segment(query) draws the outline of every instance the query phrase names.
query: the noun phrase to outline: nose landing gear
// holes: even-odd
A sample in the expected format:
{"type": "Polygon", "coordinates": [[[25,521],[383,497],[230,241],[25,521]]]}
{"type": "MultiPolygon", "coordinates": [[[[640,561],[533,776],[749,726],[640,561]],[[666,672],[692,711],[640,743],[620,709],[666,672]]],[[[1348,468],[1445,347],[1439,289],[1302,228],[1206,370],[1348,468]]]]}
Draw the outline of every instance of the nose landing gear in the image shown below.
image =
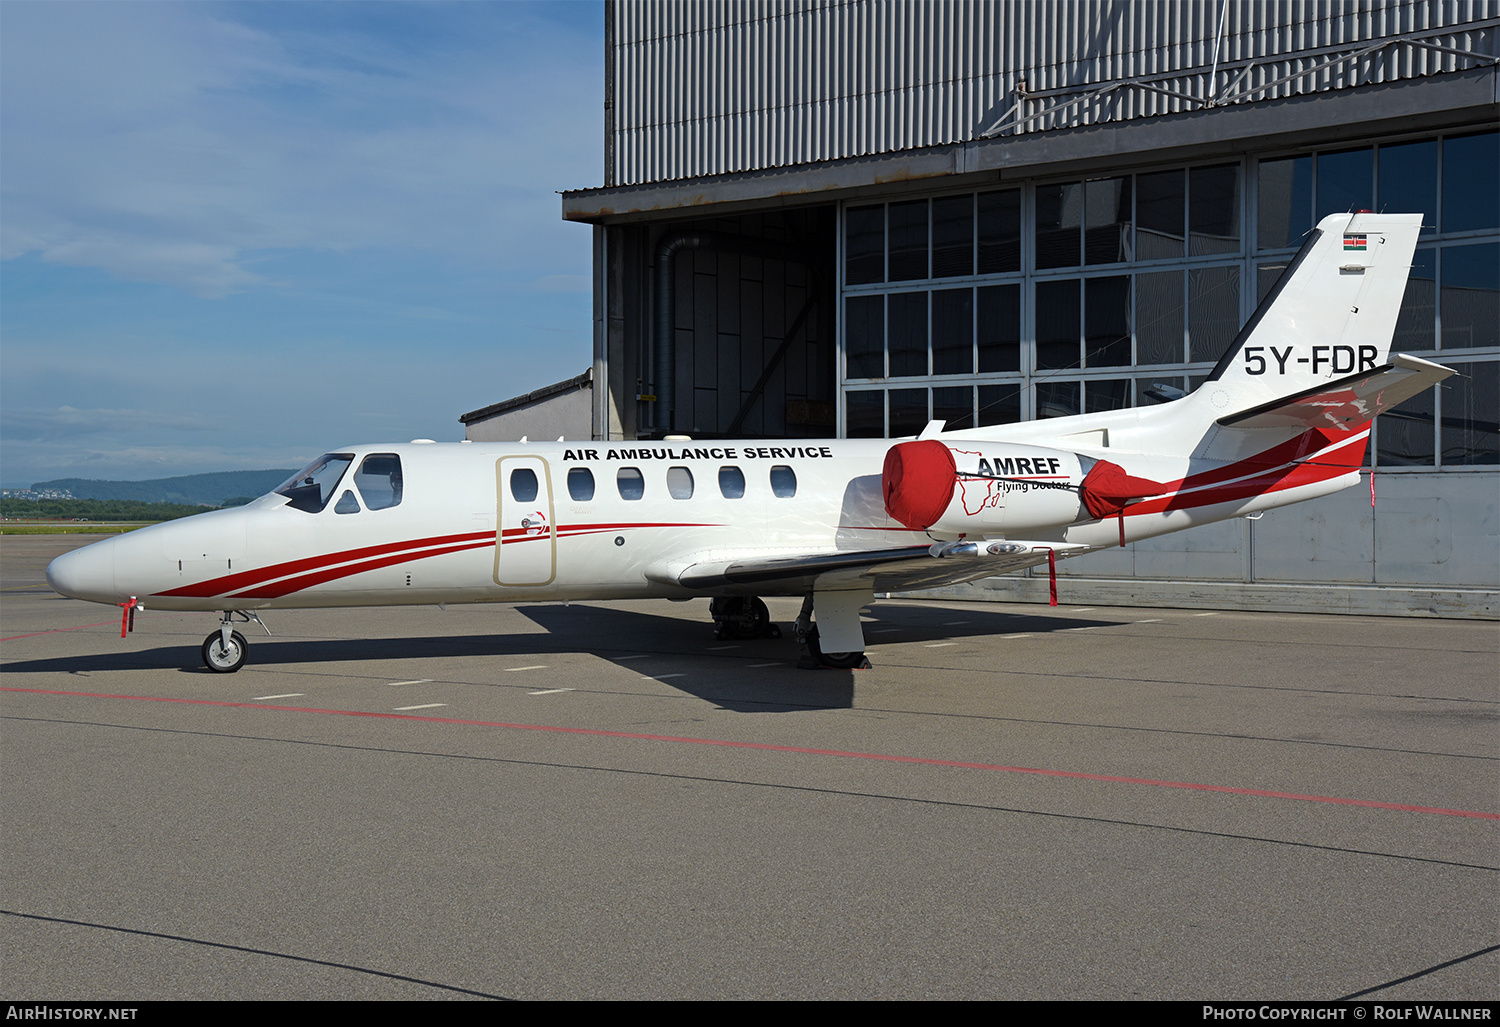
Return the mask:
{"type": "Polygon", "coordinates": [[[219,673],[233,673],[242,667],[247,657],[247,644],[243,635],[237,631],[228,631],[227,641],[219,631],[215,631],[205,639],[201,651],[204,664],[210,670],[219,673]]]}
{"type": "Polygon", "coordinates": [[[247,657],[248,645],[242,633],[231,629],[232,619],[236,614],[246,623],[253,621],[261,626],[269,637],[270,632],[254,611],[224,611],[219,629],[205,638],[201,648],[201,654],[204,665],[210,670],[217,673],[234,673],[244,665],[247,657]]]}

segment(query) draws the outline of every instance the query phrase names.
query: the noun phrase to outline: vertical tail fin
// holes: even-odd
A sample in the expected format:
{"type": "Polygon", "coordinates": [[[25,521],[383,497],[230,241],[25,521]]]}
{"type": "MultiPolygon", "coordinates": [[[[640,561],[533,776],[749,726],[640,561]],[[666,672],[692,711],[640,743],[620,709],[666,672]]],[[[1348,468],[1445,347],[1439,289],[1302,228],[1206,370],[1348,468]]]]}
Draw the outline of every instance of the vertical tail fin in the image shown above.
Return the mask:
{"type": "Polygon", "coordinates": [[[1362,212],[1325,217],[1293,259],[1280,281],[1236,338],[1200,390],[1212,397],[1217,415],[1231,414],[1324,386],[1330,382],[1373,370],[1386,364],[1423,216],[1416,214],[1378,214],[1362,212]]]}

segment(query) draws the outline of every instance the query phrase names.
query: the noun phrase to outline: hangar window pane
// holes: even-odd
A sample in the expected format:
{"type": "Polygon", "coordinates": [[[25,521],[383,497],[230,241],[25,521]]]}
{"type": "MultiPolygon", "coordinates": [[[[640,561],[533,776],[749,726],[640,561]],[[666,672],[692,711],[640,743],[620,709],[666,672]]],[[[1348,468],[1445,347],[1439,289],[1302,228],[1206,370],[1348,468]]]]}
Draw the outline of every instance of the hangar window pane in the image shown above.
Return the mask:
{"type": "Polygon", "coordinates": [[[1085,184],[1085,213],[1084,236],[1085,264],[1116,263],[1132,259],[1131,247],[1132,201],[1131,179],[1127,177],[1091,181],[1085,184]]]}
{"type": "Polygon", "coordinates": [[[885,232],[885,212],[883,204],[864,207],[849,208],[846,212],[845,275],[846,284],[878,283],[884,280],[885,232]]]}
{"type": "Polygon", "coordinates": [[[1441,348],[1454,349],[1500,345],[1500,275],[1500,243],[1445,247],[1441,252],[1441,348]]]}
{"type": "Polygon", "coordinates": [[[1036,211],[1035,259],[1037,268],[1072,267],[1081,263],[1080,235],[1083,203],[1083,186],[1077,182],[1072,184],[1039,186],[1035,189],[1036,211]]]}
{"type": "Polygon", "coordinates": [[[1235,266],[1189,269],[1188,331],[1189,332],[1189,361],[1217,361],[1239,330],[1239,288],[1240,268],[1235,266]]]}
{"type": "Polygon", "coordinates": [[[403,485],[401,463],[398,454],[370,454],[363,460],[353,480],[368,509],[375,510],[390,508],[401,504],[403,485]]]}
{"type": "Polygon", "coordinates": [[[1130,277],[1122,275],[1087,279],[1085,283],[1085,367],[1124,366],[1131,364],[1130,297],[1130,277]]]}
{"type": "Polygon", "coordinates": [[[590,469],[581,467],[570,468],[567,477],[567,485],[570,497],[575,501],[582,502],[593,500],[595,491],[595,482],[594,477],[590,469]]]}
{"type": "Polygon", "coordinates": [[[690,470],[684,466],[669,467],[667,474],[667,485],[669,494],[672,498],[680,500],[692,499],[694,489],[694,481],[690,470]]]}
{"type": "Polygon", "coordinates": [[[724,498],[733,499],[743,498],[746,486],[744,474],[738,466],[722,466],[718,473],[718,481],[721,494],[724,498]]]}
{"type": "Polygon", "coordinates": [[[1500,363],[1492,362],[1451,364],[1458,373],[1441,384],[1442,421],[1441,438],[1441,460],[1444,465],[1492,465],[1500,463],[1500,399],[1500,363]]]}
{"type": "Polygon", "coordinates": [[[1036,386],[1036,418],[1041,419],[1074,415],[1081,412],[1081,383],[1076,381],[1070,382],[1049,382],[1041,383],[1036,386]]]}
{"type": "Polygon", "coordinates": [[[1435,232],[1437,223],[1437,140],[1426,140],[1417,142],[1382,146],[1377,150],[1378,210],[1393,213],[1423,213],[1423,235],[1435,232]]]}
{"type": "Polygon", "coordinates": [[[1021,270],[1021,191],[1013,189],[978,194],[978,273],[987,274],[1015,272],[1021,270]]]}
{"type": "Polygon", "coordinates": [[[1377,417],[1377,465],[1384,467],[1397,466],[1432,466],[1434,462],[1435,433],[1434,428],[1434,389],[1427,389],[1377,417]]]}
{"type": "Polygon", "coordinates": [[[1133,379],[1089,379],[1084,383],[1086,407],[1087,412],[1094,412],[1127,408],[1132,405],[1133,379]]]}
{"type": "Polygon", "coordinates": [[[1240,165],[1232,164],[1192,169],[1189,173],[1189,255],[1240,251],[1240,165]]]}
{"type": "Polygon", "coordinates": [[[509,482],[512,496],[517,502],[528,503],[534,501],[537,496],[539,487],[537,476],[530,468],[518,468],[511,471],[509,482]]]}
{"type": "Polygon", "coordinates": [[[885,376],[884,355],[884,311],[885,297],[881,295],[847,297],[845,305],[846,376],[850,378],[880,378],[885,376]]]}
{"type": "Polygon", "coordinates": [[[1257,290],[1257,306],[1263,303],[1289,266],[1289,261],[1271,264],[1258,265],[1256,282],[1257,290]]]}
{"type": "Polygon", "coordinates": [[[1020,285],[1013,284],[980,288],[978,292],[978,368],[981,373],[1020,371],[1020,285]]]}
{"type": "Polygon", "coordinates": [[[890,377],[928,375],[928,292],[891,294],[888,301],[890,322],[888,334],[889,372],[890,377]]]}
{"type": "Polygon", "coordinates": [[[1500,133],[1490,132],[1476,135],[1446,138],[1443,142],[1443,216],[1441,230],[1445,233],[1500,227],[1500,192],[1496,188],[1496,168],[1500,166],[1500,133]]]}
{"type": "Polygon", "coordinates": [[[978,404],[977,419],[980,426],[1015,423],[1021,421],[1020,393],[1022,388],[1017,384],[982,386],[978,387],[978,404]]]}
{"type": "Polygon", "coordinates": [[[1184,361],[1183,271],[1173,271],[1138,275],[1135,280],[1136,302],[1136,334],[1137,362],[1142,365],[1173,364],[1184,361]]]}
{"type": "Polygon", "coordinates": [[[846,393],[846,438],[884,438],[884,391],[857,391],[846,393]]]}
{"type": "Polygon", "coordinates": [[[974,266],[974,198],[971,193],[960,196],[934,199],[932,208],[933,234],[932,278],[940,278],[972,275],[974,266]]]}
{"type": "Polygon", "coordinates": [[[633,467],[622,467],[617,473],[617,489],[621,498],[628,501],[637,501],[642,499],[644,494],[644,479],[641,471],[633,467]]]}
{"type": "Polygon", "coordinates": [[[1406,286],[1391,348],[1398,352],[1431,350],[1436,348],[1437,252],[1430,248],[1416,250],[1406,286]]]}
{"type": "Polygon", "coordinates": [[[774,495],[780,498],[790,498],[795,496],[797,485],[795,473],[791,467],[786,465],[775,465],[770,470],[770,482],[774,495]]]}
{"type": "Polygon", "coordinates": [[[974,427],[974,398],[972,386],[963,387],[938,388],[932,389],[932,418],[945,421],[945,430],[959,430],[974,427]]]}
{"type": "Polygon", "coordinates": [[[1363,148],[1355,150],[1317,154],[1317,190],[1316,221],[1330,214],[1373,208],[1373,149],[1363,148]]]}
{"type": "Polygon", "coordinates": [[[1038,369],[1077,367],[1080,362],[1080,282],[1076,278],[1067,280],[1038,282],[1036,286],[1036,365],[1038,369]]]}
{"type": "Polygon", "coordinates": [[[1181,169],[1167,172],[1139,175],[1136,179],[1136,253],[1139,260],[1178,258],[1184,255],[1185,174],[1181,169]]]}
{"type": "Polygon", "coordinates": [[[932,374],[970,374],[974,373],[973,290],[969,288],[934,291],[932,295],[932,374]]]}
{"type": "Polygon", "coordinates": [[[928,277],[928,200],[923,200],[889,204],[889,231],[890,241],[889,264],[889,281],[897,281],[924,279],[928,277]]]}
{"type": "Polygon", "coordinates": [[[1261,162],[1258,167],[1258,206],[1257,244],[1260,249],[1277,249],[1297,245],[1301,238],[1312,226],[1312,159],[1309,155],[1261,162]]]}
{"type": "Polygon", "coordinates": [[[891,389],[889,395],[889,415],[890,423],[888,437],[892,438],[915,435],[925,427],[929,419],[928,410],[928,389],[891,389]]]}

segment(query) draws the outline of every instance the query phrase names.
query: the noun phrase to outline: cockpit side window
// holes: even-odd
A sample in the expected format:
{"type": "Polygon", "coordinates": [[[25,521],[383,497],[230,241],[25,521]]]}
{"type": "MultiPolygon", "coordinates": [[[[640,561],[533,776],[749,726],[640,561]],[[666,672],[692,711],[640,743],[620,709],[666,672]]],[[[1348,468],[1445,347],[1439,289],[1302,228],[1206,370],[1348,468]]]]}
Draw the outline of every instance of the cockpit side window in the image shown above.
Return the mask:
{"type": "Polygon", "coordinates": [[[319,513],[325,508],[346,471],[353,461],[352,453],[330,453],[323,456],[293,476],[275,490],[275,494],[286,496],[289,501],[288,505],[304,512],[319,513]]]}
{"type": "Polygon", "coordinates": [[[390,508],[400,504],[403,490],[402,470],[399,455],[391,453],[372,453],[364,458],[354,476],[354,482],[363,498],[367,509],[378,510],[390,508]]]}
{"type": "Polygon", "coordinates": [[[360,506],[352,490],[345,489],[334,509],[336,514],[350,514],[360,512],[360,506]]]}

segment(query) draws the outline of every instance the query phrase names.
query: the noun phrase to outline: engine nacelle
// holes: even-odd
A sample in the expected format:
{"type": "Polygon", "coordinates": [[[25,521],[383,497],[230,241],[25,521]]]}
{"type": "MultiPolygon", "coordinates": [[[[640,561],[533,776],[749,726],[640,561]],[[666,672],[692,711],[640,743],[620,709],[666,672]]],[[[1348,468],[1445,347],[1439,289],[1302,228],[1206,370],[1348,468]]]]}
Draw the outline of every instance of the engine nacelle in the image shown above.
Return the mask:
{"type": "Polygon", "coordinates": [[[1025,534],[1036,529],[1070,524],[1089,518],[1078,492],[1093,461],[1071,452],[1042,447],[973,441],[950,444],[934,439],[897,443],[887,452],[881,484],[888,514],[908,527],[927,530],[939,537],[1025,534]]]}

